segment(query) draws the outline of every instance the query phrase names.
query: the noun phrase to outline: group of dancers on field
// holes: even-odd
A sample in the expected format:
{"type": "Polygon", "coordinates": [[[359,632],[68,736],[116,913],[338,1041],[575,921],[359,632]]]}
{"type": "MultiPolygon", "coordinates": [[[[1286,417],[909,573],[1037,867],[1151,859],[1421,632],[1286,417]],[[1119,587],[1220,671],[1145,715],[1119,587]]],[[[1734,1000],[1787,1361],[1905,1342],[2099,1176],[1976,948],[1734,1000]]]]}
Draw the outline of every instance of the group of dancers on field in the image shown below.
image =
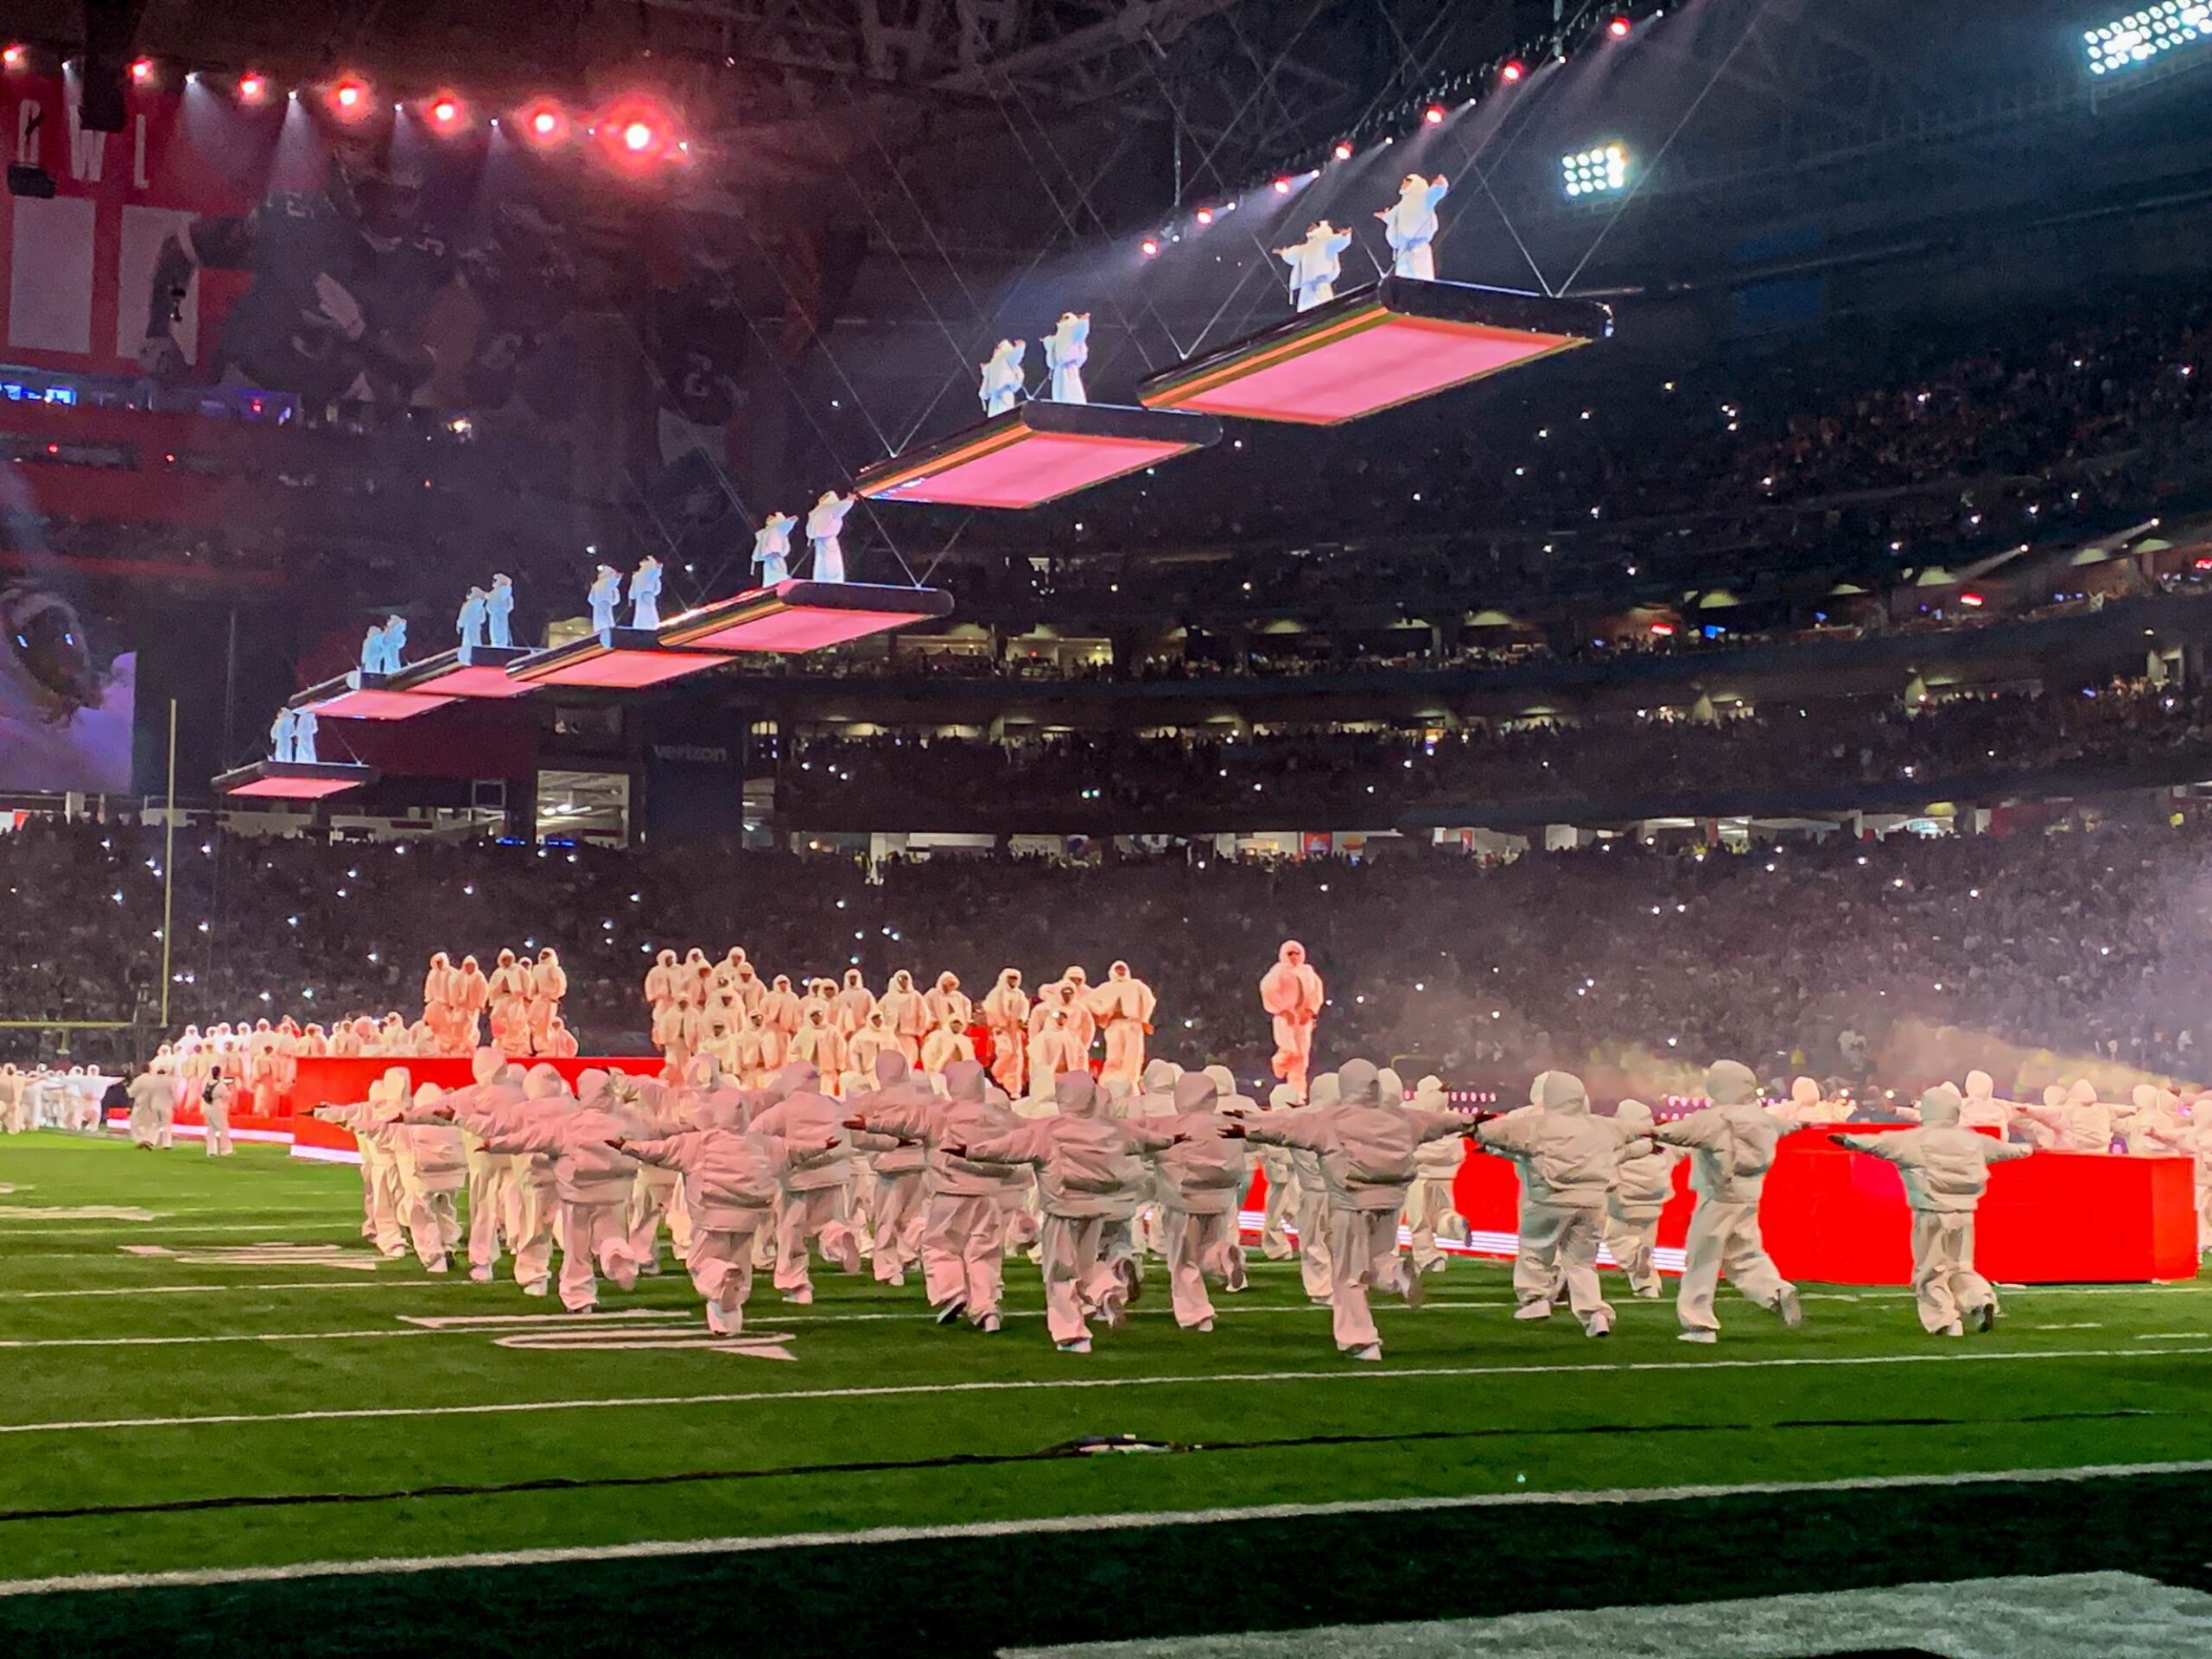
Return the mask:
{"type": "MultiPolygon", "coordinates": [[[[1118,1327],[1156,1254],[1179,1325],[1204,1332],[1215,1319],[1209,1287],[1245,1288],[1241,1205],[1255,1171],[1268,1180],[1262,1249],[1298,1261],[1308,1297],[1330,1306],[1338,1347],[1363,1360],[1381,1356],[1370,1292],[1420,1300],[1422,1276],[1443,1267],[1457,1171],[1470,1150],[1512,1160],[1521,1188],[1515,1318],[1549,1319],[1561,1302],[1592,1338],[1615,1326],[1596,1271],[1601,1243],[1643,1299],[1662,1294],[1654,1257],[1658,1220],[1685,1158],[1696,1198],[1675,1306],[1683,1341],[1713,1342],[1720,1278],[1795,1326],[1802,1307],[1761,1243],[1758,1207],[1777,1142],[1794,1128],[1837,1116],[1808,1079],[1770,1103],[1748,1068],[1723,1059],[1707,1070],[1702,1109],[1666,1122],[1633,1099],[1601,1116],[1572,1073],[1537,1075],[1526,1105],[1503,1114],[1452,1112],[1435,1077],[1414,1085],[1363,1059],[1310,1074],[1325,988],[1294,940],[1259,982],[1279,1083],[1263,1102],[1244,1096],[1224,1066],[1190,1071],[1146,1054],[1155,997],[1122,961],[1095,983],[1077,966],[1032,1000],[1013,968],[974,1002],[949,972],[924,990],[902,969],[878,997],[855,970],[836,981],[760,977],[741,947],[717,961],[662,950],[643,986],[664,1064],[656,1076],[587,1067],[574,1081],[499,1044],[475,1051],[473,1084],[448,1093],[394,1065],[361,1102],[316,1111],[355,1133],[363,1156],[364,1231],[389,1258],[413,1253],[435,1274],[464,1255],[472,1278],[488,1282],[504,1255],[521,1288],[581,1313],[596,1307],[602,1275],[624,1291],[658,1268],[664,1230],[720,1333],[739,1331],[756,1268],[789,1302],[810,1302],[815,1259],[897,1286],[916,1269],[941,1323],[999,1330],[1006,1259],[1026,1255],[1042,1270],[1049,1335],[1065,1351],[1088,1352],[1094,1319],[1118,1327]]],[[[1917,1125],[1833,1138],[1900,1166],[1912,1216],[1915,1300],[1926,1329],[1955,1337],[1997,1318],[1995,1294],[1973,1267],[1973,1219],[1992,1164],[2050,1148],[2180,1151],[2197,1156],[2200,1203],[2212,1202],[2212,1137],[2157,1090],[2120,1113],[2084,1084],[2035,1108],[1997,1100],[1985,1072],[1892,1113],[1917,1125]]],[[[533,1050],[558,1031],[559,978],[533,998],[538,969],[501,952],[500,979],[431,960],[423,1022],[435,1051],[480,1029],[479,1011],[533,1050]]],[[[208,1069],[188,1045],[161,1053],[131,1093],[175,1104],[175,1075],[208,1069]]],[[[240,1029],[247,1055],[275,1046],[240,1029]]]]}
{"type": "MultiPolygon", "coordinates": [[[[391,1258],[413,1251],[435,1273],[465,1249],[472,1278],[489,1281],[504,1251],[522,1288],[582,1313],[597,1307],[601,1275],[624,1291],[658,1267],[663,1228],[702,1299],[712,1332],[739,1332],[757,1268],[791,1303],[810,1302],[814,1258],[899,1286],[917,1267],[938,1323],[1000,1330],[1005,1260],[1026,1252],[1041,1269],[1049,1337],[1063,1352],[1090,1352],[1095,1320],[1117,1329],[1141,1291],[1147,1254],[1163,1257],[1173,1317],[1187,1331],[1213,1328],[1210,1282],[1234,1294],[1247,1285],[1239,1212],[1256,1154],[1270,1174],[1270,1218],[1287,1211],[1308,1295],[1330,1306],[1336,1346],[1361,1361],[1382,1357],[1370,1291],[1419,1300],[1425,1263],[1400,1252],[1401,1215],[1434,1220],[1463,1148],[1510,1159],[1522,1179],[1515,1319],[1547,1319],[1562,1300],[1587,1336],[1605,1337],[1617,1319],[1596,1273],[1603,1241],[1643,1297],[1661,1295],[1652,1251],[1675,1162],[1688,1157],[1696,1198],[1676,1306],[1683,1341],[1716,1340],[1715,1290],[1721,1277],[1793,1326],[1802,1307],[1761,1243],[1758,1205],[1786,1120],[1764,1105],[1749,1068],[1724,1059],[1707,1071],[1707,1107],[1663,1123],[1635,1102],[1605,1117],[1571,1073],[1540,1073],[1526,1105],[1504,1114],[1446,1111],[1435,1078],[1408,1093],[1394,1072],[1357,1058],[1313,1079],[1304,1103],[1280,1085],[1264,1105],[1237,1096],[1226,1072],[1150,1063],[1136,1092],[1105,1087],[1084,1071],[1062,1073],[1049,1103],[1007,1096],[972,1058],[928,1078],[890,1051],[832,1097],[807,1061],[788,1061],[765,1088],[737,1088],[709,1054],[652,1077],[586,1069],[573,1092],[550,1065],[522,1067],[483,1050],[469,1088],[413,1090],[396,1066],[362,1103],[317,1110],[355,1132],[362,1148],[365,1233],[391,1258]]],[[[1998,1300],[1973,1266],[1973,1219],[1991,1164],[2035,1152],[1961,1126],[1959,1091],[1946,1084],[1922,1096],[1916,1128],[1834,1138],[1900,1166],[1913,1214],[1914,1288],[1923,1325],[1941,1335],[1992,1327],[1998,1300]]]]}

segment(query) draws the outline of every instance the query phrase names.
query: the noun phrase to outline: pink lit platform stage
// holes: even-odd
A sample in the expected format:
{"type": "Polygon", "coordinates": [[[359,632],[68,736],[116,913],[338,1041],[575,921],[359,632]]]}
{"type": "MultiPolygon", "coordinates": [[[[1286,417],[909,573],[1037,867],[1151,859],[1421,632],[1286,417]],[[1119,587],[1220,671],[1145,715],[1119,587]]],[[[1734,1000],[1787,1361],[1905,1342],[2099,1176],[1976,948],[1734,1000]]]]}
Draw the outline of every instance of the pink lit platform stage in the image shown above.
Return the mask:
{"type": "Polygon", "coordinates": [[[453,700],[450,696],[422,693],[401,689],[400,683],[405,677],[353,672],[316,684],[292,696],[287,706],[296,709],[312,709],[318,717],[389,721],[407,719],[443,706],[453,700]]]}
{"type": "Polygon", "coordinates": [[[446,652],[410,666],[389,682],[391,687],[433,707],[454,699],[505,700],[530,694],[536,688],[506,671],[534,654],[526,647],[475,646],[464,664],[458,650],[446,652]]]}
{"type": "Polygon", "coordinates": [[[873,464],[861,472],[854,486],[859,496],[876,499],[1010,509],[1033,507],[1219,442],[1220,424],[1209,417],[1172,410],[1036,400],[904,454],[873,464]]]}
{"type": "Polygon", "coordinates": [[[791,580],[683,613],[661,626],[660,638],[671,646],[726,652],[805,652],[950,614],[953,604],[948,594],[930,588],[791,580]]]}
{"type": "Polygon", "coordinates": [[[1147,407],[1324,426],[1350,421],[1591,343],[1611,334],[1611,312],[1599,303],[1484,287],[1391,276],[1145,380],[1138,391],[1147,407]]]}
{"type": "MultiPolygon", "coordinates": [[[[2191,1279],[2197,1274],[2193,1160],[2039,1151],[2034,1157],[1995,1166],[1976,1219],[1977,1265],[1992,1281],[2005,1283],[2146,1283],[2191,1279]]],[[[1910,1217],[1895,1166],[1835,1147],[1825,1138],[1831,1129],[1879,1134],[1884,1126],[1854,1123],[1802,1128],[1782,1140],[1760,1207],[1763,1237],[1778,1268],[1788,1278],[1817,1283],[1902,1286],[1910,1281],[1910,1217]]],[[[1513,1164],[1499,1157],[1471,1154],[1454,1181],[1454,1205],[1467,1223],[1469,1237],[1454,1253],[1510,1258],[1517,1249],[1518,1189],[1513,1164]]],[[[1692,1203],[1686,1160],[1675,1169],[1675,1196],[1662,1213],[1656,1262],[1664,1273],[1680,1273],[1692,1203]]],[[[1247,1200],[1246,1230],[1255,1229],[1264,1198],[1263,1182],[1247,1200]]]]}
{"type": "Polygon", "coordinates": [[[374,768],[354,764],[316,762],[308,763],[262,760],[225,772],[213,780],[214,791],[231,799],[295,801],[315,801],[339,794],[376,781],[378,774],[374,768]]]}
{"type": "Polygon", "coordinates": [[[729,654],[675,649],[663,643],[656,630],[616,627],[531,655],[506,670],[511,676],[529,686],[583,687],[613,690],[643,689],[720,666],[730,660],[729,654]]]}

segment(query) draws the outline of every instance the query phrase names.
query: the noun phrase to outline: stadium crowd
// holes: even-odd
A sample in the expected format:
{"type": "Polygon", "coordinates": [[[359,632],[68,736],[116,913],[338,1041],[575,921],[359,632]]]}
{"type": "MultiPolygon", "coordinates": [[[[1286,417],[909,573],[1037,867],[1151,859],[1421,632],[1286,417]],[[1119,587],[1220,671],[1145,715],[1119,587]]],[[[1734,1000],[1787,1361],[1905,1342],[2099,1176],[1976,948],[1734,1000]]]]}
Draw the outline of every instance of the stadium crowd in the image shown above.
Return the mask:
{"type": "Polygon", "coordinates": [[[1935,784],[1998,769],[2031,771],[2080,764],[2124,764],[2201,751],[2212,704],[2139,679],[2082,689],[2086,695],[1967,695],[1909,709],[1891,698],[1684,711],[1580,720],[1522,719],[1455,731],[1284,730],[1229,741],[1195,734],[1148,738],[1060,734],[1024,741],[895,734],[802,740],[779,779],[784,810],[802,827],[896,827],[906,802],[950,803],[981,823],[1008,813],[1170,812],[1198,809],[1245,809],[1260,820],[1317,823],[1366,809],[1518,800],[1602,800],[1728,787],[1745,791],[1899,780],[1935,784]]]}
{"type": "MultiPolygon", "coordinates": [[[[1268,1052],[1251,988],[1282,938],[1300,938],[1328,976],[1332,1052],[1433,1056],[1439,1074],[1468,1081],[1625,1048],[1739,1055],[1766,1075],[1788,1065],[1845,1077],[1865,1066],[1863,1037],[1902,1017],[1951,1024],[1997,1040],[2186,1073],[2196,1058],[2212,963],[2212,889],[2202,878],[2212,826],[2119,814],[2094,830],[2062,816],[2067,832],[1852,842],[1842,835],[1668,852],[1619,838],[1573,853],[1532,853],[1500,863],[1396,840],[1372,839],[1361,859],[1235,860],[1187,848],[1095,861],[944,856],[878,863],[696,845],[650,855],[601,849],[414,842],[357,845],[198,833],[179,841],[170,1023],[419,1014],[423,966],[432,953],[558,950],[568,977],[567,1020],[587,1053],[648,1050],[641,982],[660,949],[745,947],[763,974],[839,976],[854,966],[878,989],[902,966],[924,986],[949,969],[977,995],[1010,965],[1035,989],[1077,963],[1127,960],[1159,995],[1160,1039],[1182,1055],[1257,1074],[1268,1052]]],[[[141,1058],[154,1040],[162,906],[156,834],[35,819],[0,841],[0,869],[11,890],[5,995],[16,1019],[140,1020],[135,1032],[76,1033],[72,1058],[141,1058]]]]}

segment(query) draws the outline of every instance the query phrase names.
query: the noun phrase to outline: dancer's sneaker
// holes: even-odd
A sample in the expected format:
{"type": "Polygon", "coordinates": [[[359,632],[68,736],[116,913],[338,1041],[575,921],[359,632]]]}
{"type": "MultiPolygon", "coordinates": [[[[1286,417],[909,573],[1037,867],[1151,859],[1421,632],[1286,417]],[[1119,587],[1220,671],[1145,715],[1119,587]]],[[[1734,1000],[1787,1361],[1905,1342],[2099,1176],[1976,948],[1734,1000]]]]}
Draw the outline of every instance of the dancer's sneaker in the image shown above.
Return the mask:
{"type": "Polygon", "coordinates": [[[564,1311],[573,1316],[582,1316],[593,1314],[597,1312],[595,1301],[575,1307],[564,1307],[564,1311]]]}
{"type": "Polygon", "coordinates": [[[1679,1335],[1678,1341],[1709,1344],[1717,1343],[1717,1332],[1700,1328],[1683,1330],[1679,1335]]]}
{"type": "Polygon", "coordinates": [[[1421,1274],[1408,1262],[1402,1262],[1399,1269],[1401,1281],[1400,1292],[1407,1306],[1417,1310],[1423,1305],[1424,1293],[1421,1274]]]}
{"type": "Polygon", "coordinates": [[[1362,1345],[1349,1347],[1343,1350],[1348,1357],[1357,1361],[1373,1363],[1379,1363],[1383,1356],[1380,1341],[1362,1345]]]}
{"type": "Polygon", "coordinates": [[[1548,1319],[1551,1315],[1553,1304],[1548,1300],[1523,1303],[1516,1307],[1512,1316],[1516,1320],[1532,1321],[1548,1319]]]}
{"type": "Polygon", "coordinates": [[[1994,1301],[1982,1305],[1973,1311],[1972,1318],[1975,1330],[1980,1333],[1986,1334],[1993,1330],[1999,1313],[1994,1301]]]}
{"type": "Polygon", "coordinates": [[[995,1313],[983,1314],[976,1323],[979,1333],[988,1335],[999,1333],[1002,1327],[1001,1316],[995,1313]]]}
{"type": "Polygon", "coordinates": [[[1109,1292],[1100,1298],[1099,1313],[1109,1329],[1119,1331],[1125,1327],[1128,1320],[1127,1306],[1123,1296],[1114,1292],[1109,1292]]]}
{"type": "Polygon", "coordinates": [[[1087,1355],[1091,1351],[1091,1342],[1087,1337],[1069,1341],[1064,1341],[1055,1344],[1058,1351],[1064,1353],[1087,1355]]]}
{"type": "Polygon", "coordinates": [[[810,1306],[815,1299],[811,1285],[804,1285],[783,1293],[785,1301],[794,1306],[810,1306]]]}
{"type": "Polygon", "coordinates": [[[425,1264],[424,1270],[430,1274],[446,1274],[449,1270],[449,1264],[447,1258],[440,1256],[425,1264]]]}
{"type": "Polygon", "coordinates": [[[717,1304],[709,1300],[705,1306],[705,1316],[707,1326],[710,1333],[717,1335],[729,1334],[727,1324],[717,1304]]]}
{"type": "Polygon", "coordinates": [[[949,1326],[957,1322],[966,1312],[966,1303],[964,1299],[956,1297],[946,1304],[937,1314],[936,1321],[939,1325],[949,1326]]]}
{"type": "Polygon", "coordinates": [[[469,1277],[474,1283],[490,1283],[493,1277],[493,1269],[488,1266],[473,1266],[469,1271],[469,1277]]]}
{"type": "Polygon", "coordinates": [[[1775,1307],[1787,1327],[1794,1329],[1802,1325],[1803,1312],[1798,1294],[1793,1287],[1786,1287],[1778,1294],[1775,1307]]]}
{"type": "Polygon", "coordinates": [[[1662,1287],[1656,1286],[1637,1288],[1633,1293],[1637,1299],[1649,1300],[1660,1300],[1663,1294],[1662,1287]]]}
{"type": "Polygon", "coordinates": [[[1939,1334],[1950,1338],[1962,1338],[1966,1332],[1962,1321],[1955,1319],[1942,1328],[1939,1334]]]}
{"type": "Polygon", "coordinates": [[[388,1261],[398,1260],[403,1258],[409,1253],[404,1247],[393,1247],[381,1250],[382,1258],[388,1261]]]}
{"type": "Polygon", "coordinates": [[[1250,1287],[1245,1251],[1240,1247],[1233,1247],[1229,1254],[1227,1272],[1224,1277],[1224,1289],[1230,1294],[1243,1293],[1250,1287]]]}
{"type": "Polygon", "coordinates": [[[525,1295],[541,1298],[546,1297],[550,1293],[550,1284],[544,1281],[536,1281],[522,1285],[521,1289],[525,1295]]]}
{"type": "Polygon", "coordinates": [[[1608,1337],[1611,1331],[1611,1319],[1609,1314],[1601,1312],[1592,1314],[1583,1321],[1586,1335],[1593,1338],[1608,1337]]]}
{"type": "Polygon", "coordinates": [[[1211,1334],[1215,1328],[1214,1321],[1211,1317],[1200,1320],[1186,1328],[1201,1334],[1211,1334]]]}

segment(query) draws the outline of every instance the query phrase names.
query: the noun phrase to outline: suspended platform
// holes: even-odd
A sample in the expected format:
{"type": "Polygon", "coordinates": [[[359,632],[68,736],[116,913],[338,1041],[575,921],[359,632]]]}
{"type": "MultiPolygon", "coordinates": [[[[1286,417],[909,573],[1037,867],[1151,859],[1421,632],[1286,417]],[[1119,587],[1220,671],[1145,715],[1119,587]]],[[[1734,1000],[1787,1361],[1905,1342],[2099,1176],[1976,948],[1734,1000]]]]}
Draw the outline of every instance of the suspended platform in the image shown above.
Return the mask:
{"type": "Polygon", "coordinates": [[[315,800],[340,794],[376,781],[379,773],[373,768],[358,764],[260,760],[221,774],[213,781],[216,793],[235,799],[315,800]]]}
{"type": "Polygon", "coordinates": [[[1604,304],[1484,287],[1389,276],[1245,339],[1147,378],[1138,391],[1149,408],[1315,425],[1345,423],[1608,337],[1612,316],[1604,304]]]}
{"type": "Polygon", "coordinates": [[[528,647],[479,645],[472,648],[468,661],[463,662],[458,649],[448,651],[409,666],[391,683],[395,688],[421,698],[442,702],[457,699],[505,700],[527,695],[535,688],[506,671],[535,653],[528,647]]]}
{"type": "Polygon", "coordinates": [[[862,470],[854,485],[856,494],[873,499],[1013,509],[1035,506],[1219,442],[1220,426],[1211,418],[1173,410],[1035,400],[905,454],[879,461],[862,470]]]}
{"type": "Polygon", "coordinates": [[[833,645],[950,613],[951,597],[942,590],[883,585],[821,582],[793,579],[683,613],[663,625],[658,636],[665,645],[689,649],[729,652],[802,652],[833,645]]]}
{"type": "Polygon", "coordinates": [[[620,690],[646,688],[718,667],[730,660],[729,653],[680,649],[664,644],[657,630],[617,627],[586,636],[563,645],[533,652],[505,671],[528,689],[542,685],[620,690]]]}
{"type": "Polygon", "coordinates": [[[401,688],[408,672],[395,677],[365,673],[356,671],[302,690],[289,700],[288,706],[296,709],[312,709],[318,717],[391,721],[408,719],[445,705],[452,697],[441,695],[421,695],[401,688]]]}

